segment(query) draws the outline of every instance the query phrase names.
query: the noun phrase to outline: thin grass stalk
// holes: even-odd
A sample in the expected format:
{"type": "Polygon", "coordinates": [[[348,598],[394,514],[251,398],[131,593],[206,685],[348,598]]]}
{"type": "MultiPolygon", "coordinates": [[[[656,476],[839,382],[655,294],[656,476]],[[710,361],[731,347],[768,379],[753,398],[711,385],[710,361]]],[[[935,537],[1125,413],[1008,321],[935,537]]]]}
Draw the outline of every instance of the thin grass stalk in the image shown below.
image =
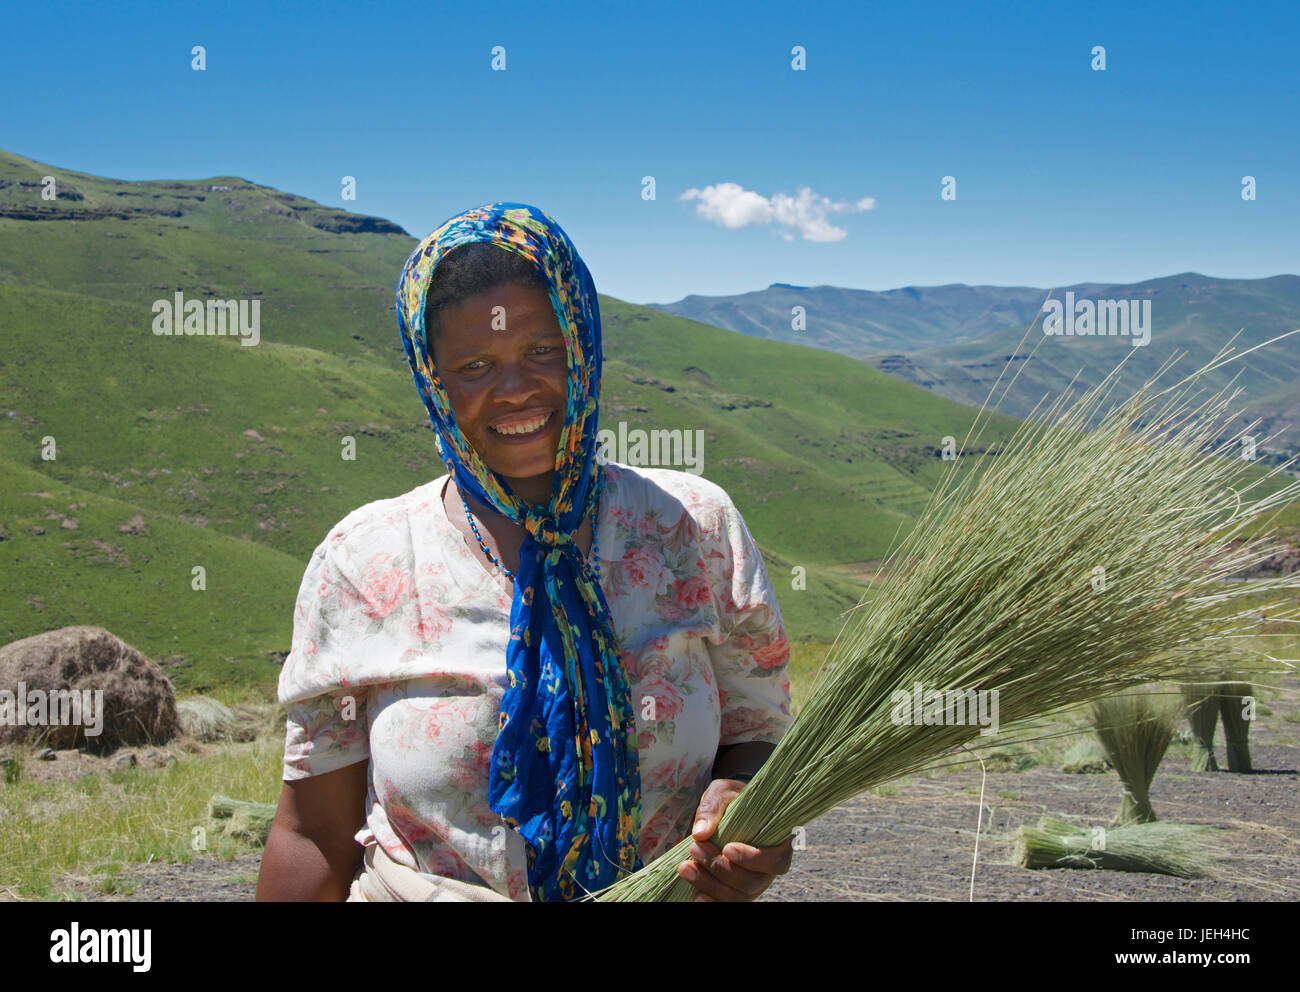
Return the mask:
{"type": "Polygon", "coordinates": [[[1153,823],[1092,830],[1061,821],[1043,817],[1037,827],[1022,826],[1018,831],[1011,860],[1013,864],[1030,869],[1072,868],[1161,873],[1183,878],[1207,878],[1219,874],[1219,864],[1224,855],[1223,844],[1224,829],[1210,826],[1170,823],[1153,823]]]}
{"type": "Polygon", "coordinates": [[[1174,695],[1141,688],[1105,697],[1093,702],[1091,714],[1095,732],[1111,764],[1116,770],[1123,784],[1124,792],[1117,820],[1119,824],[1150,823],[1158,819],[1150,803],[1149,789],[1155,773],[1165,754],[1181,719],[1183,708],[1180,700],[1174,695]]]}
{"type": "MultiPolygon", "coordinates": [[[[1231,415],[1228,387],[1192,408],[1186,393],[1214,361],[1174,387],[1153,394],[1151,380],[1128,399],[1096,417],[1124,362],[1067,407],[1065,392],[1049,406],[1044,424],[1023,422],[1000,454],[957,479],[960,457],[950,465],[914,528],[887,558],[883,586],[870,602],[852,610],[792,727],[746,789],[726,808],[712,840],[720,847],[733,840],[768,848],[782,843],[796,829],[864,790],[912,773],[975,742],[983,728],[975,721],[937,725],[897,718],[897,694],[919,683],[931,691],[996,693],[1002,726],[1169,676],[1193,679],[1189,657],[1226,652],[1259,621],[1244,596],[1300,588],[1300,574],[1245,584],[1219,581],[1276,553],[1271,532],[1233,546],[1233,538],[1262,514],[1295,499],[1300,482],[1284,487],[1284,496],[1246,497],[1275,473],[1251,482],[1249,463],[1212,453],[1231,415]]],[[[595,895],[599,899],[687,901],[696,890],[677,875],[677,865],[689,858],[689,836],[644,869],[595,895]]],[[[1279,601],[1266,607],[1271,617],[1292,616],[1279,601]]]]}

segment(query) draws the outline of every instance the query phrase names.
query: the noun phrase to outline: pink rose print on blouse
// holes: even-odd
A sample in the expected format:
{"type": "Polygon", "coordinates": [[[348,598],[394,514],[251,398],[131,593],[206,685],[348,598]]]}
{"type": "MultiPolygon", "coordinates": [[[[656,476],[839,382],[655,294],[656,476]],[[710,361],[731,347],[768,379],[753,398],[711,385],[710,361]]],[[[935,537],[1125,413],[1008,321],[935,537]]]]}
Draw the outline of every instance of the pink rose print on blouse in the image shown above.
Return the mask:
{"type": "Polygon", "coordinates": [[[444,637],[452,630],[452,619],[437,602],[429,587],[418,588],[416,593],[417,607],[407,618],[406,629],[411,636],[422,641],[436,640],[444,637]]]}
{"type": "Polygon", "coordinates": [[[673,583],[678,603],[688,610],[694,610],[707,605],[711,601],[712,592],[707,580],[703,575],[697,574],[686,580],[678,580],[673,583]]]}
{"type": "Polygon", "coordinates": [[[442,846],[435,845],[426,850],[421,859],[426,873],[463,881],[473,878],[467,865],[462,858],[450,849],[442,846]]]}
{"type": "Polygon", "coordinates": [[[656,538],[659,534],[659,525],[657,520],[653,514],[644,514],[637,523],[637,530],[640,536],[644,538],[656,538]]]}
{"type": "Polygon", "coordinates": [[[427,708],[412,721],[413,735],[426,742],[437,742],[442,749],[474,740],[475,731],[463,706],[454,705],[454,698],[438,698],[425,701],[427,708]]]}
{"type": "Polygon", "coordinates": [[[628,551],[619,564],[625,579],[631,587],[649,590],[654,595],[662,595],[667,592],[674,577],[668,568],[662,554],[655,548],[637,547],[628,551]]]}
{"type": "Polygon", "coordinates": [[[409,844],[418,843],[427,843],[438,839],[430,826],[408,807],[389,798],[384,805],[384,810],[389,823],[396,835],[409,844]]]}
{"type": "Polygon", "coordinates": [[[756,650],[753,655],[754,661],[758,667],[766,669],[774,669],[787,662],[790,654],[790,645],[787,638],[783,638],[767,646],[756,650]]]}
{"type": "Polygon", "coordinates": [[[493,744],[480,741],[475,741],[464,748],[460,756],[449,759],[448,781],[467,794],[487,793],[493,744]]]}
{"type": "Polygon", "coordinates": [[[670,759],[657,764],[642,776],[643,792],[651,789],[670,790],[675,788],[685,772],[687,763],[687,756],[683,755],[677,760],[670,759]]]}
{"type": "Polygon", "coordinates": [[[684,703],[684,697],[676,687],[661,678],[656,677],[640,684],[633,693],[633,706],[639,715],[647,712],[647,703],[651,698],[654,702],[652,722],[674,721],[681,713],[684,703]]]}
{"type": "Polygon", "coordinates": [[[675,818],[667,809],[660,809],[643,827],[640,835],[639,850],[644,860],[657,853],[662,842],[668,833],[675,825],[675,818]]]}
{"type": "Polygon", "coordinates": [[[634,518],[634,514],[629,508],[619,505],[615,505],[609,509],[610,517],[615,525],[630,529],[633,523],[634,518]]]}
{"type": "Polygon", "coordinates": [[[768,732],[770,718],[769,714],[761,710],[739,707],[723,714],[721,724],[721,738],[728,738],[768,732]]]}
{"type": "Polygon", "coordinates": [[[637,666],[636,681],[659,677],[667,674],[671,668],[671,662],[665,654],[645,654],[640,659],[637,666]]]}
{"type": "Polygon", "coordinates": [[[695,489],[689,489],[679,495],[679,499],[684,507],[688,508],[698,508],[706,502],[699,491],[695,489]]]}
{"type": "Polygon", "coordinates": [[[392,554],[382,553],[371,560],[366,566],[361,593],[364,604],[363,611],[370,619],[378,621],[386,617],[407,594],[410,588],[410,575],[405,570],[391,568],[392,554]]]}
{"type": "Polygon", "coordinates": [[[655,611],[658,615],[660,619],[675,623],[684,620],[687,615],[687,611],[680,608],[677,604],[670,600],[666,599],[658,599],[655,604],[655,611]]]}

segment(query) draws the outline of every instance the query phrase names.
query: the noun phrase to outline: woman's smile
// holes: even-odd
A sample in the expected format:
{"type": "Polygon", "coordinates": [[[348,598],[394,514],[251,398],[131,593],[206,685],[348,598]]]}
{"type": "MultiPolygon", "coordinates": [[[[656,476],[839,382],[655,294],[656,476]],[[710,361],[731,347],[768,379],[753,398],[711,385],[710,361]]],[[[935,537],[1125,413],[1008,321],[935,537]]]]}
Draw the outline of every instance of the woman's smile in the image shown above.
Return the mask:
{"type": "Polygon", "coordinates": [[[547,436],[552,432],[548,429],[553,423],[555,410],[532,412],[504,417],[495,423],[489,424],[489,430],[496,436],[500,443],[513,444],[529,443],[547,436]]]}

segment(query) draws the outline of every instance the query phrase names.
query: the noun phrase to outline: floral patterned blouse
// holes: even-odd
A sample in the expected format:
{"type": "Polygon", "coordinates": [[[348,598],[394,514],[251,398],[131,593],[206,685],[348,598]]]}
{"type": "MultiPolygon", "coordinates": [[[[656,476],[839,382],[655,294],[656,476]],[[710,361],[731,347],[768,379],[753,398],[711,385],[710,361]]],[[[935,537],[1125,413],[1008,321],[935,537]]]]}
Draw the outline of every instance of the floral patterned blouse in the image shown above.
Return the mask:
{"type": "MultiPolygon", "coordinates": [[[[489,886],[514,900],[529,901],[524,841],[488,808],[488,774],[504,687],[512,585],[452,526],[442,500],[447,474],[402,496],[370,503],[347,515],[315,550],[298,591],[291,651],[280,671],[279,700],[288,707],[283,779],[292,782],[368,759],[367,823],[354,837],[363,846],[379,843],[392,859],[417,871],[489,886]]],[[[741,516],[724,489],[692,473],[608,463],[596,530],[603,589],[612,614],[636,714],[643,807],[639,852],[647,864],[687,834],[720,746],[752,741],[778,742],[789,727],[788,640],[769,575],[741,516]]]]}

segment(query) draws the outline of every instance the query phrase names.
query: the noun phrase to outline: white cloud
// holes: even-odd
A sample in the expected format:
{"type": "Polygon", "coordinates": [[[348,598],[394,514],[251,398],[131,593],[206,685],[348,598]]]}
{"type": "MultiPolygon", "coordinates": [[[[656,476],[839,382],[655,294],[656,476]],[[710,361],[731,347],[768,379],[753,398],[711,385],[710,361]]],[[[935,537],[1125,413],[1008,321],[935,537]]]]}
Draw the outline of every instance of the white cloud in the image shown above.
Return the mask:
{"type": "Polygon", "coordinates": [[[779,192],[769,198],[729,181],[701,189],[691,188],[679,198],[684,201],[697,201],[696,215],[730,230],[772,223],[782,226],[781,236],[786,240],[793,240],[795,234],[801,235],[804,240],[826,242],[842,240],[848,234],[845,229],[836,227],[827,220],[829,214],[872,210],[877,202],[873,198],[865,197],[853,202],[835,201],[815,193],[808,186],[799,186],[794,196],[779,192]]]}

